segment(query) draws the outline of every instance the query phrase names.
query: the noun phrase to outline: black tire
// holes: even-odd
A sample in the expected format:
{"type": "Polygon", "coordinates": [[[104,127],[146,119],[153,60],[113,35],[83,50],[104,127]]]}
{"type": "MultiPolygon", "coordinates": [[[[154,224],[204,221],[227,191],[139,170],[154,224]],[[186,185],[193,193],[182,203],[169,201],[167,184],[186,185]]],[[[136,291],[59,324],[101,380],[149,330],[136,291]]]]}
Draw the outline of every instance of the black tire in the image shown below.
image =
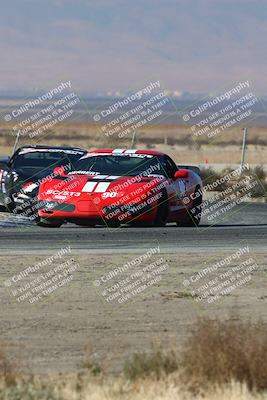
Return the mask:
{"type": "Polygon", "coordinates": [[[63,223],[63,221],[61,220],[48,219],[44,218],[39,218],[36,222],[37,225],[41,227],[50,228],[60,228],[63,223]]]}
{"type": "Polygon", "coordinates": [[[95,224],[93,223],[87,223],[77,222],[79,223],[75,222],[75,225],[84,227],[93,228],[95,227],[95,224]]]}
{"type": "Polygon", "coordinates": [[[136,219],[137,220],[133,220],[126,223],[127,226],[136,227],[134,228],[145,227],[150,227],[151,225],[151,223],[149,222],[136,219]]]}
{"type": "Polygon", "coordinates": [[[201,219],[201,205],[203,201],[202,194],[201,192],[200,194],[200,186],[197,186],[194,193],[194,199],[192,208],[187,210],[187,220],[181,223],[177,222],[177,226],[188,227],[195,227],[199,226],[201,219]],[[199,193],[199,195],[196,194],[199,193]]]}
{"type": "Polygon", "coordinates": [[[10,178],[6,186],[7,186],[6,191],[7,189],[7,196],[5,200],[6,204],[6,207],[9,213],[12,213],[17,214],[16,209],[16,205],[14,200],[14,196],[16,193],[15,187],[14,178],[13,174],[11,174],[10,178]]]}
{"type": "Polygon", "coordinates": [[[166,225],[168,217],[168,205],[167,192],[164,190],[158,202],[157,210],[157,214],[153,224],[153,226],[158,227],[163,227],[166,225]]]}
{"type": "Polygon", "coordinates": [[[116,228],[120,227],[120,222],[117,220],[105,220],[105,223],[107,227],[112,228],[116,228]]]}
{"type": "Polygon", "coordinates": [[[18,214],[14,211],[16,210],[16,205],[14,201],[10,195],[8,198],[10,201],[6,203],[6,206],[7,212],[15,214],[18,214]]]}

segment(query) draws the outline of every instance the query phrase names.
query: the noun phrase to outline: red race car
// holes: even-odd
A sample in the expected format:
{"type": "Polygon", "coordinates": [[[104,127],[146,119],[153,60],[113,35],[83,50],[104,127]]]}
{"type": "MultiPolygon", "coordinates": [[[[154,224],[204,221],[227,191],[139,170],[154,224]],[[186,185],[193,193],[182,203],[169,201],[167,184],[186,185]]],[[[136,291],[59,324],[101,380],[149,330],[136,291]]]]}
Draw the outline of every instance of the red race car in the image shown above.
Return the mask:
{"type": "Polygon", "coordinates": [[[39,198],[38,224],[47,227],[59,227],[66,221],[85,226],[94,226],[99,224],[113,227],[122,224],[164,226],[167,222],[175,222],[179,226],[198,226],[201,218],[202,198],[202,182],[200,176],[192,170],[178,167],[168,155],[156,151],[115,149],[116,150],[100,150],[90,151],[73,164],[71,170],[66,173],[61,169],[53,179],[42,184],[39,189],[38,200],[39,198]]]}

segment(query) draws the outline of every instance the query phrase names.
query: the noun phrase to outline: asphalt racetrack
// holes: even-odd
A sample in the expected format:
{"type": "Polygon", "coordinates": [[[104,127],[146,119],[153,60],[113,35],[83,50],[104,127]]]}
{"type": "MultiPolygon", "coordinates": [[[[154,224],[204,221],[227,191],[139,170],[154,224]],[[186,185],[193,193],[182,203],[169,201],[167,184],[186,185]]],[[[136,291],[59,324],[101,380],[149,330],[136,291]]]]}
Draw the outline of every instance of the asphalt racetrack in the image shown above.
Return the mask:
{"type": "Polygon", "coordinates": [[[74,252],[81,253],[91,252],[102,253],[126,252],[135,251],[145,243],[159,243],[163,252],[179,252],[179,250],[188,250],[192,252],[207,251],[214,251],[221,249],[235,247],[244,241],[254,248],[261,249],[266,248],[267,238],[267,204],[244,203],[234,208],[220,220],[216,220],[211,223],[204,218],[198,228],[189,228],[177,227],[171,224],[163,228],[143,227],[133,227],[123,226],[119,228],[96,227],[96,228],[79,227],[73,224],[65,224],[60,229],[38,227],[29,223],[24,219],[5,213],[1,213],[0,226],[0,250],[2,254],[44,253],[60,246],[64,243],[68,243],[74,252]]]}

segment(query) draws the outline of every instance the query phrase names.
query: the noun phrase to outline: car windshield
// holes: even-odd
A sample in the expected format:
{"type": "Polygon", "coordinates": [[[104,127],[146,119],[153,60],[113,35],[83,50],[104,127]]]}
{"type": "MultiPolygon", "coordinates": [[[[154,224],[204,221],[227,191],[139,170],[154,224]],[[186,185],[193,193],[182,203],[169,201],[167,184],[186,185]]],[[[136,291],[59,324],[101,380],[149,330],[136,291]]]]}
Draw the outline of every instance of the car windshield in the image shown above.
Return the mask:
{"type": "Polygon", "coordinates": [[[73,164],[77,159],[81,157],[82,152],[76,152],[68,151],[70,152],[56,151],[29,151],[27,152],[23,150],[13,159],[12,166],[15,170],[22,167],[51,168],[52,169],[58,165],[62,166],[66,166],[69,164],[73,164]]]}
{"type": "Polygon", "coordinates": [[[73,169],[69,173],[75,174],[108,175],[124,176],[149,175],[166,175],[165,171],[161,162],[161,157],[141,154],[127,155],[118,155],[108,154],[104,155],[86,156],[77,161],[73,166],[73,169]]]}

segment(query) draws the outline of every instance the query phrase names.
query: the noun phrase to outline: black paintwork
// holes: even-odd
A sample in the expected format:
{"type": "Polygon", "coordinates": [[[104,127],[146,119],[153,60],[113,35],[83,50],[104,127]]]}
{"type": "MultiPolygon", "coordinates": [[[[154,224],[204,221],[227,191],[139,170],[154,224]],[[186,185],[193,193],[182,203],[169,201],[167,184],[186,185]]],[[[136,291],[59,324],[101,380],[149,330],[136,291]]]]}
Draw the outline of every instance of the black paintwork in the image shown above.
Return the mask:
{"type": "MultiPolygon", "coordinates": [[[[12,166],[23,149],[33,149],[65,150],[77,151],[79,154],[70,156],[66,152],[66,159],[73,163],[73,158],[77,159],[88,152],[87,150],[75,147],[65,146],[25,145],[17,149],[11,157],[4,157],[0,158],[0,205],[5,205],[11,212],[16,205],[17,197],[23,186],[29,182],[40,183],[40,181],[52,173],[54,168],[59,165],[54,164],[50,167],[44,167],[34,166],[30,167],[21,165],[18,169],[12,166]]],[[[38,188],[29,194],[29,198],[37,196],[38,188]]]]}

